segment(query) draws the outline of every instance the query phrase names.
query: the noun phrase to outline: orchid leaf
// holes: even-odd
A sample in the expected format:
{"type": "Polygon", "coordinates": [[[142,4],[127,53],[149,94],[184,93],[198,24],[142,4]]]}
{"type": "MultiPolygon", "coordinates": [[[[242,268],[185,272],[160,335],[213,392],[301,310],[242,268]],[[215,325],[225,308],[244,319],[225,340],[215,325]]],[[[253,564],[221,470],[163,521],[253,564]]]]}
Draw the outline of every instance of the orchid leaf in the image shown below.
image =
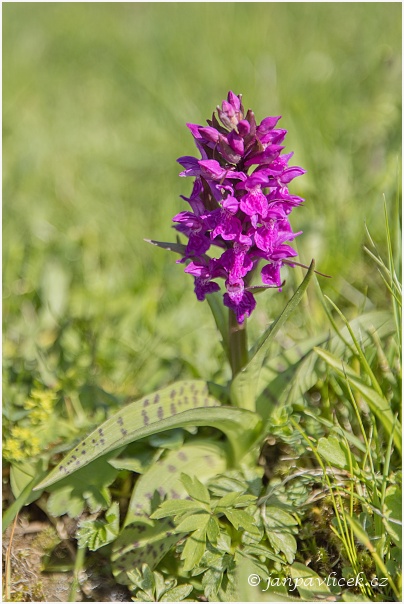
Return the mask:
{"type": "Polygon", "coordinates": [[[106,453],[136,440],[173,428],[193,426],[213,426],[224,432],[231,443],[235,457],[242,455],[247,451],[257,436],[260,422],[259,417],[252,413],[243,410],[226,407],[219,407],[220,403],[209,394],[207,384],[201,380],[180,382],[147,396],[126,406],[95,430],[69,453],[36,489],[42,489],[69,475],[106,453]]]}
{"type": "Polygon", "coordinates": [[[224,306],[222,296],[219,292],[214,292],[207,295],[206,299],[209,305],[215,321],[217,327],[222,337],[222,345],[225,352],[228,357],[229,355],[229,346],[228,323],[228,315],[224,306]]]}
{"type": "Polygon", "coordinates": [[[231,399],[236,406],[251,410],[255,410],[257,390],[261,370],[268,352],[269,347],[272,343],[275,336],[295,309],[301,300],[306,290],[314,271],[314,259],[303,281],[278,318],[269,326],[260,339],[251,358],[248,363],[236,376],[231,384],[231,399]]]}
{"type": "Polygon", "coordinates": [[[173,251],[174,252],[184,256],[185,254],[186,249],[186,245],[178,243],[160,242],[160,241],[145,239],[145,241],[153,245],[160,247],[169,251],[173,251]]]}

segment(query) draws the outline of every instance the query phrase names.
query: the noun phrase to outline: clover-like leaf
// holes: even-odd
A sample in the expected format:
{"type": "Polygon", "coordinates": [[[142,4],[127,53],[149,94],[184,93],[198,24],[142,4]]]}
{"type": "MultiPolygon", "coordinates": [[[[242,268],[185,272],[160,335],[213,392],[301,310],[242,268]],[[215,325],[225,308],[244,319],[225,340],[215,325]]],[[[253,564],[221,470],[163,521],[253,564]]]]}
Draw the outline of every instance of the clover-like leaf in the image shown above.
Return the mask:
{"type": "Polygon", "coordinates": [[[190,584],[186,583],[172,588],[165,593],[162,597],[160,601],[165,602],[179,602],[185,600],[192,591],[194,587],[190,584]]]}
{"type": "Polygon", "coordinates": [[[274,506],[267,506],[265,510],[264,523],[265,531],[269,541],[275,553],[283,552],[289,564],[293,563],[297,548],[296,538],[292,535],[296,530],[296,520],[290,514],[283,510],[274,506]]]}
{"type": "Polygon", "coordinates": [[[330,464],[339,468],[345,468],[349,467],[346,455],[340,443],[336,437],[332,435],[328,437],[323,437],[319,439],[317,449],[318,453],[330,464]]]}
{"type": "Polygon", "coordinates": [[[236,510],[231,508],[229,509],[224,509],[223,512],[224,514],[234,527],[236,530],[243,529],[252,533],[256,532],[257,528],[252,517],[244,510],[236,510]]]}
{"type": "Polygon", "coordinates": [[[200,482],[196,476],[192,478],[186,474],[184,472],[181,476],[181,480],[189,496],[193,499],[207,506],[210,506],[210,497],[209,492],[205,485],[200,482]]]}
{"type": "Polygon", "coordinates": [[[176,526],[175,531],[181,533],[186,533],[202,529],[206,531],[211,517],[209,513],[203,511],[199,511],[185,518],[176,526]]]}
{"type": "Polygon", "coordinates": [[[118,502],[113,502],[110,508],[105,514],[105,520],[86,520],[80,523],[77,535],[78,543],[81,548],[87,547],[89,550],[94,551],[112,542],[118,536],[119,530],[119,506],[118,502]]]}
{"type": "Polygon", "coordinates": [[[181,555],[181,559],[184,560],[184,571],[190,571],[199,563],[205,551],[206,545],[206,537],[207,525],[200,528],[193,532],[187,539],[181,555]]]}

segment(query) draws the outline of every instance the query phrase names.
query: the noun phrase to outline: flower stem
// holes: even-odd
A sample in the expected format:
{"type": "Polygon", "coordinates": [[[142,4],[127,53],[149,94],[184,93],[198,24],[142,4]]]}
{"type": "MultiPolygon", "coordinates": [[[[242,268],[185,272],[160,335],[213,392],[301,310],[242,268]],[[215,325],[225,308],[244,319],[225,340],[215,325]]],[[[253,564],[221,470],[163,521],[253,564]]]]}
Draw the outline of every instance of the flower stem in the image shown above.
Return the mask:
{"type": "Polygon", "coordinates": [[[236,315],[233,311],[229,309],[229,358],[232,371],[232,377],[234,378],[247,363],[248,361],[247,339],[246,320],[242,324],[238,324],[236,315]]]}

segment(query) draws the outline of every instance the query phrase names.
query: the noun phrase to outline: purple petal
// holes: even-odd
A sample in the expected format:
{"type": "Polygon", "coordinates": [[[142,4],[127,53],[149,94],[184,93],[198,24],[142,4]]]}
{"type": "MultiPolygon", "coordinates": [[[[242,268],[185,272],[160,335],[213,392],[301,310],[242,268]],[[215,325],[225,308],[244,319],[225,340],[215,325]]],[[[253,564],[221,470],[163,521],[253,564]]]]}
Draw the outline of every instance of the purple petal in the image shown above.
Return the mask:
{"type": "Polygon", "coordinates": [[[259,135],[263,135],[274,128],[281,117],[282,116],[278,116],[276,117],[270,117],[264,118],[260,124],[257,128],[257,134],[259,135]]]}
{"type": "Polygon", "coordinates": [[[232,130],[227,137],[227,138],[229,145],[233,151],[235,151],[238,155],[242,156],[244,152],[244,145],[243,138],[233,130],[232,130]]]}
{"type": "Polygon", "coordinates": [[[201,136],[205,139],[211,142],[216,143],[218,142],[220,135],[220,134],[215,128],[211,127],[198,127],[198,130],[201,136]]]}
{"type": "Polygon", "coordinates": [[[205,177],[215,180],[219,180],[226,174],[226,170],[224,170],[216,160],[202,160],[198,162],[200,170],[205,177]]]}
{"type": "Polygon", "coordinates": [[[268,264],[263,267],[261,271],[262,281],[265,285],[275,285],[280,288],[282,282],[280,272],[281,266],[281,262],[273,262],[275,263],[268,264]]]}
{"type": "Polygon", "coordinates": [[[209,275],[208,267],[206,265],[191,261],[188,265],[184,270],[184,272],[192,275],[196,277],[208,277],[209,275]]]}
{"type": "Polygon", "coordinates": [[[285,147],[278,145],[273,145],[268,145],[264,151],[253,156],[246,161],[244,165],[248,167],[254,164],[266,164],[270,163],[279,156],[280,151],[285,147]]]}
{"type": "Polygon", "coordinates": [[[270,131],[264,135],[258,136],[259,139],[262,145],[265,147],[269,144],[280,144],[284,139],[287,133],[287,130],[281,129],[278,129],[270,131]]]}
{"type": "Polygon", "coordinates": [[[239,208],[239,202],[234,196],[230,195],[223,201],[222,207],[228,211],[233,214],[236,214],[239,208]]]}
{"type": "Polygon", "coordinates": [[[198,167],[198,162],[197,158],[190,156],[183,156],[179,158],[178,157],[177,162],[185,168],[188,169],[198,167]]]}
{"type": "Polygon", "coordinates": [[[189,240],[186,247],[186,251],[187,257],[194,257],[202,255],[206,253],[210,247],[211,243],[210,239],[204,235],[200,234],[190,233],[189,240]]]}
{"type": "Polygon", "coordinates": [[[247,215],[251,217],[256,214],[265,217],[268,205],[267,200],[265,196],[259,188],[255,188],[248,192],[248,194],[243,197],[240,202],[240,209],[247,215]]]}
{"type": "Polygon", "coordinates": [[[199,131],[201,127],[200,125],[190,123],[186,123],[187,128],[188,127],[192,134],[195,139],[201,139],[202,137],[200,135],[199,131]]]}
{"type": "Polygon", "coordinates": [[[237,283],[253,268],[253,262],[247,253],[243,252],[235,252],[234,249],[229,249],[223,253],[219,260],[221,264],[228,272],[229,277],[228,280],[231,283],[237,283]]]}
{"type": "Polygon", "coordinates": [[[241,222],[236,218],[227,212],[222,210],[220,222],[213,231],[211,236],[214,240],[220,234],[224,240],[232,240],[236,239],[241,232],[241,222]]]}
{"type": "Polygon", "coordinates": [[[194,291],[196,295],[198,300],[201,301],[205,300],[205,296],[209,294],[220,290],[220,286],[217,283],[201,278],[196,277],[194,283],[194,291]]]}
{"type": "Polygon", "coordinates": [[[303,169],[299,167],[292,167],[287,169],[286,169],[280,178],[280,182],[285,184],[288,183],[295,178],[306,173],[306,170],[303,169]]]}
{"type": "Polygon", "coordinates": [[[272,251],[277,240],[277,226],[274,221],[270,226],[271,227],[262,226],[258,228],[255,232],[254,237],[255,242],[258,248],[266,252],[272,251]]]}
{"type": "Polygon", "coordinates": [[[236,112],[238,112],[240,109],[240,104],[241,106],[240,99],[240,98],[231,91],[229,91],[227,99],[229,104],[233,107],[236,112]]]}
{"type": "Polygon", "coordinates": [[[241,135],[239,136],[245,137],[250,131],[250,123],[246,120],[242,120],[238,123],[237,127],[238,133],[241,135]]]}
{"type": "Polygon", "coordinates": [[[271,259],[275,260],[279,260],[284,258],[293,257],[297,256],[297,252],[292,248],[287,245],[283,244],[281,245],[280,245],[272,252],[270,254],[271,259]]]}
{"type": "Polygon", "coordinates": [[[201,226],[201,222],[199,218],[194,214],[190,212],[183,211],[172,218],[173,222],[177,222],[181,223],[190,228],[199,227],[201,226]]]}
{"type": "Polygon", "coordinates": [[[226,137],[221,137],[219,140],[219,151],[221,155],[225,160],[225,161],[233,164],[237,164],[241,159],[241,154],[234,150],[228,143],[226,137]]]}
{"type": "Polygon", "coordinates": [[[223,296],[224,305],[231,309],[236,315],[238,323],[243,323],[244,319],[250,316],[256,306],[256,302],[252,293],[242,289],[241,291],[233,292],[229,291],[223,296]]]}

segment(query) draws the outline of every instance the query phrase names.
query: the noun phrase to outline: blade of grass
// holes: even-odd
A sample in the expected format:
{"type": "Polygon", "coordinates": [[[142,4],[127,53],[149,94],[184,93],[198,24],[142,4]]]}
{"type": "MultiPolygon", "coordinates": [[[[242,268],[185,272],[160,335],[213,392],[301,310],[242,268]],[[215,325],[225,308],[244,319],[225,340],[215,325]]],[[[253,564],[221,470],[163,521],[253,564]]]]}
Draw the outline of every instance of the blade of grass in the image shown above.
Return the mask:
{"type": "Polygon", "coordinates": [[[397,601],[401,601],[401,594],[398,588],[395,584],[391,577],[391,575],[387,569],[384,563],[378,554],[371,541],[369,537],[357,520],[352,517],[347,516],[347,521],[351,526],[354,532],[356,537],[368,550],[374,559],[376,564],[384,574],[384,578],[387,578],[388,582],[396,597],[397,601]]]}
{"type": "Polygon", "coordinates": [[[341,360],[332,355],[328,351],[315,347],[315,352],[333,368],[337,373],[341,377],[348,380],[351,385],[358,390],[365,400],[374,414],[379,420],[388,435],[393,432],[394,443],[400,454],[402,449],[401,434],[401,427],[394,417],[387,400],[372,388],[365,384],[359,375],[350,368],[344,365],[341,360]]]}

